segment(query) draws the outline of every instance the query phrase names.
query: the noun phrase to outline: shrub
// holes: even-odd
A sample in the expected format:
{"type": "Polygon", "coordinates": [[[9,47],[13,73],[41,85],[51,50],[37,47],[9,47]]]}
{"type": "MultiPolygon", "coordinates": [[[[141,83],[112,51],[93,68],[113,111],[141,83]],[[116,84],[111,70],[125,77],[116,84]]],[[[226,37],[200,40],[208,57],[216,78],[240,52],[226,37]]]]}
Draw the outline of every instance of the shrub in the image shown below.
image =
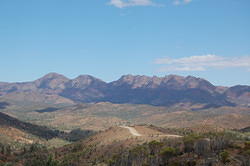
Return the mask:
{"type": "Polygon", "coordinates": [[[58,166],[59,165],[57,160],[54,160],[52,156],[50,155],[47,160],[46,165],[47,166],[58,166]]]}
{"type": "Polygon", "coordinates": [[[163,145],[163,143],[159,142],[154,140],[154,141],[149,142],[148,146],[149,144],[150,154],[153,155],[158,154],[160,150],[163,145]]]}
{"type": "Polygon", "coordinates": [[[154,140],[150,142],[149,141],[149,146],[162,146],[164,144],[158,141],[154,140]]]}
{"type": "Polygon", "coordinates": [[[57,160],[54,160],[52,156],[51,155],[49,156],[45,155],[47,154],[38,153],[30,160],[26,160],[26,161],[24,165],[27,166],[57,166],[59,165],[57,160]]]}
{"type": "Polygon", "coordinates": [[[192,160],[193,161],[188,161],[184,164],[187,166],[196,166],[196,161],[192,160]]]}
{"type": "Polygon", "coordinates": [[[200,138],[202,138],[200,136],[193,134],[186,136],[183,138],[184,144],[184,151],[187,152],[193,152],[194,150],[194,145],[195,141],[199,139],[200,138]]]}
{"type": "Polygon", "coordinates": [[[246,142],[245,143],[245,149],[249,149],[250,151],[250,141],[246,142]]]}
{"type": "Polygon", "coordinates": [[[210,149],[210,140],[208,139],[201,139],[197,140],[194,144],[194,150],[196,154],[200,155],[204,155],[208,154],[211,150],[210,149]]]}
{"type": "Polygon", "coordinates": [[[176,154],[176,149],[175,149],[171,147],[165,147],[167,148],[163,148],[160,153],[160,154],[162,157],[163,161],[168,161],[170,158],[174,157],[177,153],[176,154]]]}
{"type": "Polygon", "coordinates": [[[250,156],[250,149],[245,151],[244,150],[243,154],[249,156],[250,156]]]}
{"type": "Polygon", "coordinates": [[[219,156],[222,163],[227,164],[225,163],[229,162],[229,153],[226,151],[224,151],[220,153],[219,156]]]}

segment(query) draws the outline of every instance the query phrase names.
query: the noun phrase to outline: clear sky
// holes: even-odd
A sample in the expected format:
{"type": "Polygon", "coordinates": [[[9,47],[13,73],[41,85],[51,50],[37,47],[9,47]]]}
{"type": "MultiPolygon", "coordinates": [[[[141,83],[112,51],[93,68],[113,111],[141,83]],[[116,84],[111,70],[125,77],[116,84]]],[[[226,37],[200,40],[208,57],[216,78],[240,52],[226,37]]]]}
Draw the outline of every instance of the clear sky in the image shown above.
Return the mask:
{"type": "Polygon", "coordinates": [[[244,0],[0,0],[0,81],[28,81],[36,79],[49,72],[58,72],[72,79],[81,74],[89,74],[109,82],[116,79],[125,74],[153,75],[162,76],[170,74],[191,75],[204,78],[217,85],[221,85],[250,84],[250,0],[244,0]]]}

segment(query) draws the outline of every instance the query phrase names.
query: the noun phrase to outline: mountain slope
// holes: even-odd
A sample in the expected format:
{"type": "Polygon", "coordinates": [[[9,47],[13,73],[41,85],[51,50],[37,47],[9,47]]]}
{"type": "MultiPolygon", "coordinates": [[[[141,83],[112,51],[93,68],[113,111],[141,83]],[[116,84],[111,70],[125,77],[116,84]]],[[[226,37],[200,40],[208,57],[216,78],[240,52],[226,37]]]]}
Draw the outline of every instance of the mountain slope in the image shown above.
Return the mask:
{"type": "Polygon", "coordinates": [[[41,95],[49,101],[51,98],[45,96],[48,95],[54,96],[57,98],[62,98],[62,103],[67,102],[64,98],[78,102],[98,102],[102,101],[106,102],[119,103],[146,104],[161,106],[169,106],[181,103],[198,104],[203,104],[207,107],[232,106],[237,105],[248,106],[250,102],[250,86],[237,86],[229,88],[225,87],[216,87],[209,82],[203,79],[190,76],[185,77],[173,75],[162,77],[155,77],[126,75],[115,81],[108,83],[89,75],[82,75],[74,79],[69,79],[57,73],[49,73],[43,77],[32,82],[16,83],[0,83],[0,96],[4,97],[13,94],[11,98],[15,99],[17,94],[27,93],[35,95],[31,98],[41,95]]]}
{"type": "Polygon", "coordinates": [[[94,101],[99,98],[102,98],[104,95],[102,91],[106,88],[106,83],[101,80],[91,76],[87,75],[81,75],[76,78],[69,81],[65,84],[65,88],[60,95],[75,101],[91,102],[94,101]]]}
{"type": "Polygon", "coordinates": [[[57,145],[58,142],[54,142],[58,140],[60,144],[61,143],[66,143],[79,140],[88,137],[94,133],[93,131],[89,130],[84,130],[76,129],[66,133],[58,130],[53,130],[47,127],[33,124],[21,121],[6,114],[0,112],[0,143],[10,142],[10,144],[14,144],[14,142],[18,143],[31,144],[37,142],[51,146],[59,146],[61,145],[57,145]],[[51,141],[51,145],[50,144],[51,141]]]}
{"type": "Polygon", "coordinates": [[[11,127],[11,128],[15,128],[17,129],[31,134],[45,139],[51,139],[55,137],[59,136],[60,132],[59,131],[55,131],[50,129],[46,127],[35,125],[29,123],[23,122],[6,114],[0,112],[0,126],[11,127]]]}
{"type": "Polygon", "coordinates": [[[88,139],[56,149],[54,159],[58,161],[60,166],[68,165],[83,166],[143,166],[148,165],[152,166],[175,165],[186,165],[190,166],[197,165],[201,166],[210,165],[224,166],[225,165],[232,165],[236,166],[243,165],[248,165],[249,161],[249,152],[250,147],[248,142],[246,142],[247,135],[242,134],[242,138],[237,137],[238,132],[226,131],[207,131],[203,133],[185,130],[180,131],[154,127],[156,126],[145,126],[132,126],[128,127],[135,130],[141,134],[140,136],[131,135],[127,129],[117,126],[98,133],[88,139]],[[178,132],[182,133],[182,136],[174,137],[168,137],[164,135],[175,134],[174,132],[178,132]]]}
{"type": "Polygon", "coordinates": [[[231,101],[236,103],[237,104],[250,107],[250,86],[243,86],[237,85],[239,86],[235,86],[231,87],[225,91],[225,96],[227,96],[227,98],[231,101]]]}
{"type": "Polygon", "coordinates": [[[65,87],[65,83],[69,81],[69,79],[62,75],[55,73],[50,73],[46,75],[39,79],[34,81],[33,83],[37,88],[38,90],[43,89],[41,90],[48,92],[46,93],[50,93],[50,92],[54,94],[56,93],[60,93],[65,87]]]}
{"type": "Polygon", "coordinates": [[[188,77],[184,77],[172,75],[160,78],[160,77],[134,76],[130,75],[126,75],[121,77],[118,81],[111,82],[108,86],[105,97],[100,100],[116,103],[124,103],[143,104],[147,104],[159,106],[166,106],[173,105],[177,103],[200,103],[205,104],[222,106],[223,105],[234,105],[227,100],[224,95],[219,94],[216,90],[216,87],[207,81],[206,80],[189,76],[188,77]]]}

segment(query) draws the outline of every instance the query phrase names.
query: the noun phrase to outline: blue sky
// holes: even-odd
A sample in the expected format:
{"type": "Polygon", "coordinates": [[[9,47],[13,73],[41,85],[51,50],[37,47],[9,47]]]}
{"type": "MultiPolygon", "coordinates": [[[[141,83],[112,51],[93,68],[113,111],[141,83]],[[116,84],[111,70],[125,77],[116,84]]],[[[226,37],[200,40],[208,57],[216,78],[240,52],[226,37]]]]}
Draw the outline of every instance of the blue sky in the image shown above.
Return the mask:
{"type": "Polygon", "coordinates": [[[58,72],[72,79],[81,74],[89,74],[107,81],[117,80],[121,75],[127,74],[152,75],[162,76],[170,74],[176,74],[185,76],[192,75],[204,78],[217,85],[250,84],[250,0],[244,0],[73,0],[0,0],[0,81],[28,81],[36,79],[49,72],[58,72]]]}

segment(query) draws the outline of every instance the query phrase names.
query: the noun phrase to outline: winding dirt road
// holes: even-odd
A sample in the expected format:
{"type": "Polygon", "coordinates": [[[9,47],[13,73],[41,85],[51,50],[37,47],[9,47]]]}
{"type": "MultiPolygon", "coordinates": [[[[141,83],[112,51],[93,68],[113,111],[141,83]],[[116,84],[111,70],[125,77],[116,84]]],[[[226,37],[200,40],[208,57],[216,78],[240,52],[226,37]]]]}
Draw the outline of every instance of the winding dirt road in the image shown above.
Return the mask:
{"type": "Polygon", "coordinates": [[[120,126],[120,127],[128,129],[131,134],[135,136],[142,136],[142,135],[138,133],[138,132],[135,128],[126,126],[120,126]]]}
{"type": "MultiPolygon", "coordinates": [[[[128,129],[130,133],[134,136],[141,137],[139,136],[144,136],[138,132],[134,127],[124,126],[119,126],[122,128],[128,129]]],[[[165,137],[180,138],[184,136],[177,135],[167,134],[161,134],[163,135],[158,135],[156,136],[165,137]]]]}

